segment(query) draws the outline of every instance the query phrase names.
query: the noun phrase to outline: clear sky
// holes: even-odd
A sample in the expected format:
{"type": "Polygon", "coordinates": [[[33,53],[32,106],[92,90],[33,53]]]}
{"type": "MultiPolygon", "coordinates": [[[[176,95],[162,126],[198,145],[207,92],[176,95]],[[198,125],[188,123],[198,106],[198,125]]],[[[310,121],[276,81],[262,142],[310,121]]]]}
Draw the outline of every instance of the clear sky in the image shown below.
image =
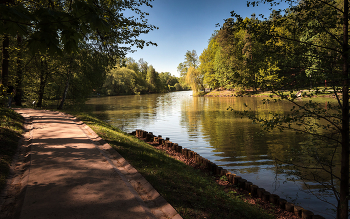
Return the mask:
{"type": "MultiPolygon", "coordinates": [[[[127,57],[131,57],[137,61],[142,58],[150,65],[154,67],[157,72],[169,72],[173,75],[178,76],[177,67],[180,63],[184,61],[185,54],[187,50],[196,50],[198,57],[206,47],[207,48],[209,39],[216,29],[220,28],[215,26],[218,22],[221,26],[224,22],[224,19],[230,18],[232,9],[243,18],[248,17],[250,18],[253,13],[257,15],[262,14],[269,17],[270,11],[269,12],[270,5],[261,5],[254,7],[247,7],[247,0],[156,0],[152,2],[153,8],[146,8],[143,10],[149,13],[148,22],[160,28],[143,35],[139,38],[155,42],[159,46],[149,46],[142,49],[138,49],[137,52],[127,54],[127,57]]],[[[277,8],[288,7],[285,4],[277,8]]]]}

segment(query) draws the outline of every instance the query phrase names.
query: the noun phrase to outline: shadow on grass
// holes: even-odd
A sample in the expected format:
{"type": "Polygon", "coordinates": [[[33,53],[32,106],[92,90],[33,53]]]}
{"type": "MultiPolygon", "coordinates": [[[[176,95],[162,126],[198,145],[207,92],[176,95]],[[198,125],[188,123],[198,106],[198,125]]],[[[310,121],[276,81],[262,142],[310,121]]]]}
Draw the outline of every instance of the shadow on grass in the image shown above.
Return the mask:
{"type": "Polygon", "coordinates": [[[23,128],[23,117],[16,113],[12,110],[7,108],[0,108],[0,191],[5,187],[6,179],[9,173],[9,167],[13,157],[17,150],[18,145],[18,141],[21,136],[23,128]]]}

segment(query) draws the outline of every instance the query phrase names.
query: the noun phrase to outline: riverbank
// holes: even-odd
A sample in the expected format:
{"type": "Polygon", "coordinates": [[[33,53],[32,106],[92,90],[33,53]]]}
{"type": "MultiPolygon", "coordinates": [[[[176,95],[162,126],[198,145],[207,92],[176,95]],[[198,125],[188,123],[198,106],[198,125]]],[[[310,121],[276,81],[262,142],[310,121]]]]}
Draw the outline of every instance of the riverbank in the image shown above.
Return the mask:
{"type": "Polygon", "coordinates": [[[275,218],[272,212],[267,211],[260,207],[246,202],[244,197],[240,194],[233,192],[226,193],[223,187],[216,183],[214,176],[189,166],[184,162],[176,160],[170,156],[163,150],[158,150],[150,145],[136,138],[125,133],[114,127],[86,114],[74,114],[81,120],[90,127],[102,138],[114,148],[135,168],[143,175],[146,179],[177,211],[183,218],[266,218],[275,218]]]}
{"type": "MultiPolygon", "coordinates": [[[[73,113],[88,125],[108,143],[113,147],[141,173],[152,185],[180,214],[184,218],[230,218],[234,217],[243,218],[299,218],[292,213],[284,211],[278,208],[266,201],[253,197],[247,192],[229,183],[225,177],[219,177],[205,171],[192,160],[185,157],[178,153],[168,150],[162,146],[155,147],[126,134],[118,129],[99,120],[89,115],[73,113]]],[[[10,110],[6,110],[11,114],[16,115],[10,110]]]]}
{"type": "MultiPolygon", "coordinates": [[[[226,109],[230,106],[238,111],[245,109],[244,105],[253,106],[251,110],[259,110],[264,116],[271,112],[289,112],[292,106],[288,101],[262,105],[262,100],[266,97],[256,97],[200,98],[192,96],[192,91],[186,92],[176,92],[158,95],[148,95],[91,99],[83,110],[92,114],[102,120],[127,132],[131,132],[137,129],[151,131],[156,135],[161,135],[197,153],[220,166],[260,187],[293,203],[301,206],[318,214],[332,218],[332,214],[327,210],[332,207],[322,202],[311,194],[307,194],[305,187],[301,187],[304,183],[300,181],[295,183],[282,174],[278,174],[273,157],[278,157],[282,159],[286,157],[294,157],[289,148],[293,147],[298,148],[307,138],[288,131],[282,133],[278,131],[259,134],[261,130],[260,126],[252,123],[249,119],[243,119],[226,109]]],[[[327,97],[321,101],[331,101],[327,97]]],[[[317,192],[317,188],[311,191],[317,192]]],[[[333,201],[333,197],[328,200],[333,201]]]]}
{"type": "MultiPolygon", "coordinates": [[[[220,90],[216,89],[218,90],[214,90],[207,93],[200,93],[199,96],[210,97],[235,97],[240,96],[259,97],[270,97],[272,94],[274,97],[278,97],[275,95],[270,91],[263,91],[265,92],[259,91],[245,91],[239,92],[228,90],[220,90]]],[[[321,94],[309,96],[309,97],[316,98],[320,97],[323,98],[335,98],[334,92],[330,91],[326,91],[328,92],[324,92],[321,94]]],[[[301,90],[300,95],[301,97],[304,93],[306,96],[311,94],[312,93],[308,90],[301,90]]],[[[282,93],[286,95],[290,94],[289,90],[282,93]]],[[[343,94],[339,93],[338,95],[339,97],[343,94]]]]}
{"type": "MultiPolygon", "coordinates": [[[[152,147],[148,144],[133,137],[91,116],[82,114],[76,116],[88,125],[105,140],[126,158],[178,212],[184,218],[274,218],[273,213],[246,202],[246,198],[234,191],[226,193],[223,187],[217,184],[214,177],[208,173],[204,173],[184,163],[172,158],[165,152],[152,147]]],[[[16,124],[7,127],[13,132],[17,135],[6,135],[12,142],[16,142],[17,147],[19,136],[19,130],[21,130],[21,116],[6,108],[4,113],[2,110],[2,115],[6,113],[7,124],[16,124]]],[[[1,157],[10,156],[14,152],[6,153],[11,150],[2,151],[1,157]]],[[[2,127],[1,132],[2,134],[1,138],[4,139],[4,128],[2,127]]],[[[5,173],[1,170],[1,174],[5,173]]]]}
{"type": "MultiPolygon", "coordinates": [[[[232,184],[227,177],[214,174],[203,166],[198,164],[195,159],[186,156],[171,149],[165,145],[154,142],[148,142],[144,139],[139,137],[140,140],[134,140],[134,138],[107,124],[91,116],[82,114],[77,116],[88,125],[101,137],[113,147],[135,167],[152,185],[179,213],[183,218],[230,218],[234,217],[245,218],[281,218],[297,219],[301,213],[302,208],[298,207],[300,210],[296,211],[292,208],[287,210],[280,208],[278,203],[272,204],[270,199],[266,199],[255,196],[237,184],[232,184]]],[[[314,217],[310,213],[309,218],[314,217]]],[[[314,218],[323,218],[317,216],[314,218]]]]}

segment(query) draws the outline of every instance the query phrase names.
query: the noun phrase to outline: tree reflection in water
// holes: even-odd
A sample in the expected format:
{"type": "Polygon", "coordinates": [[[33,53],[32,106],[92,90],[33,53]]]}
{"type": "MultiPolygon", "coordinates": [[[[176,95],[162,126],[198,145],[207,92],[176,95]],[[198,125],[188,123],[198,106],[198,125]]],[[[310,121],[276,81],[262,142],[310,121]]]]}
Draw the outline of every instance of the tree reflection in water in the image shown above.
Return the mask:
{"type": "MultiPolygon", "coordinates": [[[[307,159],[300,156],[300,152],[311,139],[307,137],[288,130],[284,131],[263,132],[259,124],[253,124],[251,120],[239,116],[227,109],[231,107],[241,112],[246,109],[244,104],[248,105],[255,114],[264,117],[268,117],[270,112],[286,113],[290,111],[291,105],[285,102],[280,102],[268,104],[262,104],[262,98],[256,97],[193,97],[189,91],[162,94],[155,94],[136,96],[123,96],[96,98],[89,100],[84,110],[91,112],[101,119],[128,132],[138,129],[142,129],[164,137],[170,137],[171,141],[196,152],[217,164],[267,190],[296,203],[323,216],[334,215],[331,210],[324,210],[331,207],[313,196],[307,190],[306,185],[310,186],[312,192],[319,193],[319,184],[315,183],[312,177],[304,183],[298,179],[297,174],[308,175],[307,171],[303,169],[293,169],[290,165],[282,164],[277,165],[275,160],[296,160],[300,162],[307,159]]],[[[318,173],[325,181],[330,180],[325,173],[318,173]]],[[[321,194],[331,203],[333,199],[321,194]]]]}

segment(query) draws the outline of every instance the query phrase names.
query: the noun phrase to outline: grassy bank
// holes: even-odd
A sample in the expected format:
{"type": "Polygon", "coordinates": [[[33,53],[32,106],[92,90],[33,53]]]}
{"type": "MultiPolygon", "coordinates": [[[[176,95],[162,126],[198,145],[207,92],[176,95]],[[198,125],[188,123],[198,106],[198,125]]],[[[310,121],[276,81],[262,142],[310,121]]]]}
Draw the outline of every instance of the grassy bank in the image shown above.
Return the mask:
{"type": "Polygon", "coordinates": [[[9,169],[12,159],[16,152],[18,144],[18,140],[19,140],[23,131],[23,117],[16,113],[12,110],[7,108],[0,108],[0,191],[5,187],[6,179],[9,173],[9,169]]]}
{"type": "Polygon", "coordinates": [[[91,116],[82,114],[74,114],[81,120],[88,125],[101,137],[113,147],[147,179],[151,184],[179,213],[184,218],[218,218],[222,219],[229,218],[273,218],[268,213],[256,206],[244,202],[241,197],[233,193],[228,193],[224,192],[222,187],[215,183],[214,177],[191,167],[170,157],[164,152],[156,149],[146,143],[126,134],[115,128],[91,116]]]}

